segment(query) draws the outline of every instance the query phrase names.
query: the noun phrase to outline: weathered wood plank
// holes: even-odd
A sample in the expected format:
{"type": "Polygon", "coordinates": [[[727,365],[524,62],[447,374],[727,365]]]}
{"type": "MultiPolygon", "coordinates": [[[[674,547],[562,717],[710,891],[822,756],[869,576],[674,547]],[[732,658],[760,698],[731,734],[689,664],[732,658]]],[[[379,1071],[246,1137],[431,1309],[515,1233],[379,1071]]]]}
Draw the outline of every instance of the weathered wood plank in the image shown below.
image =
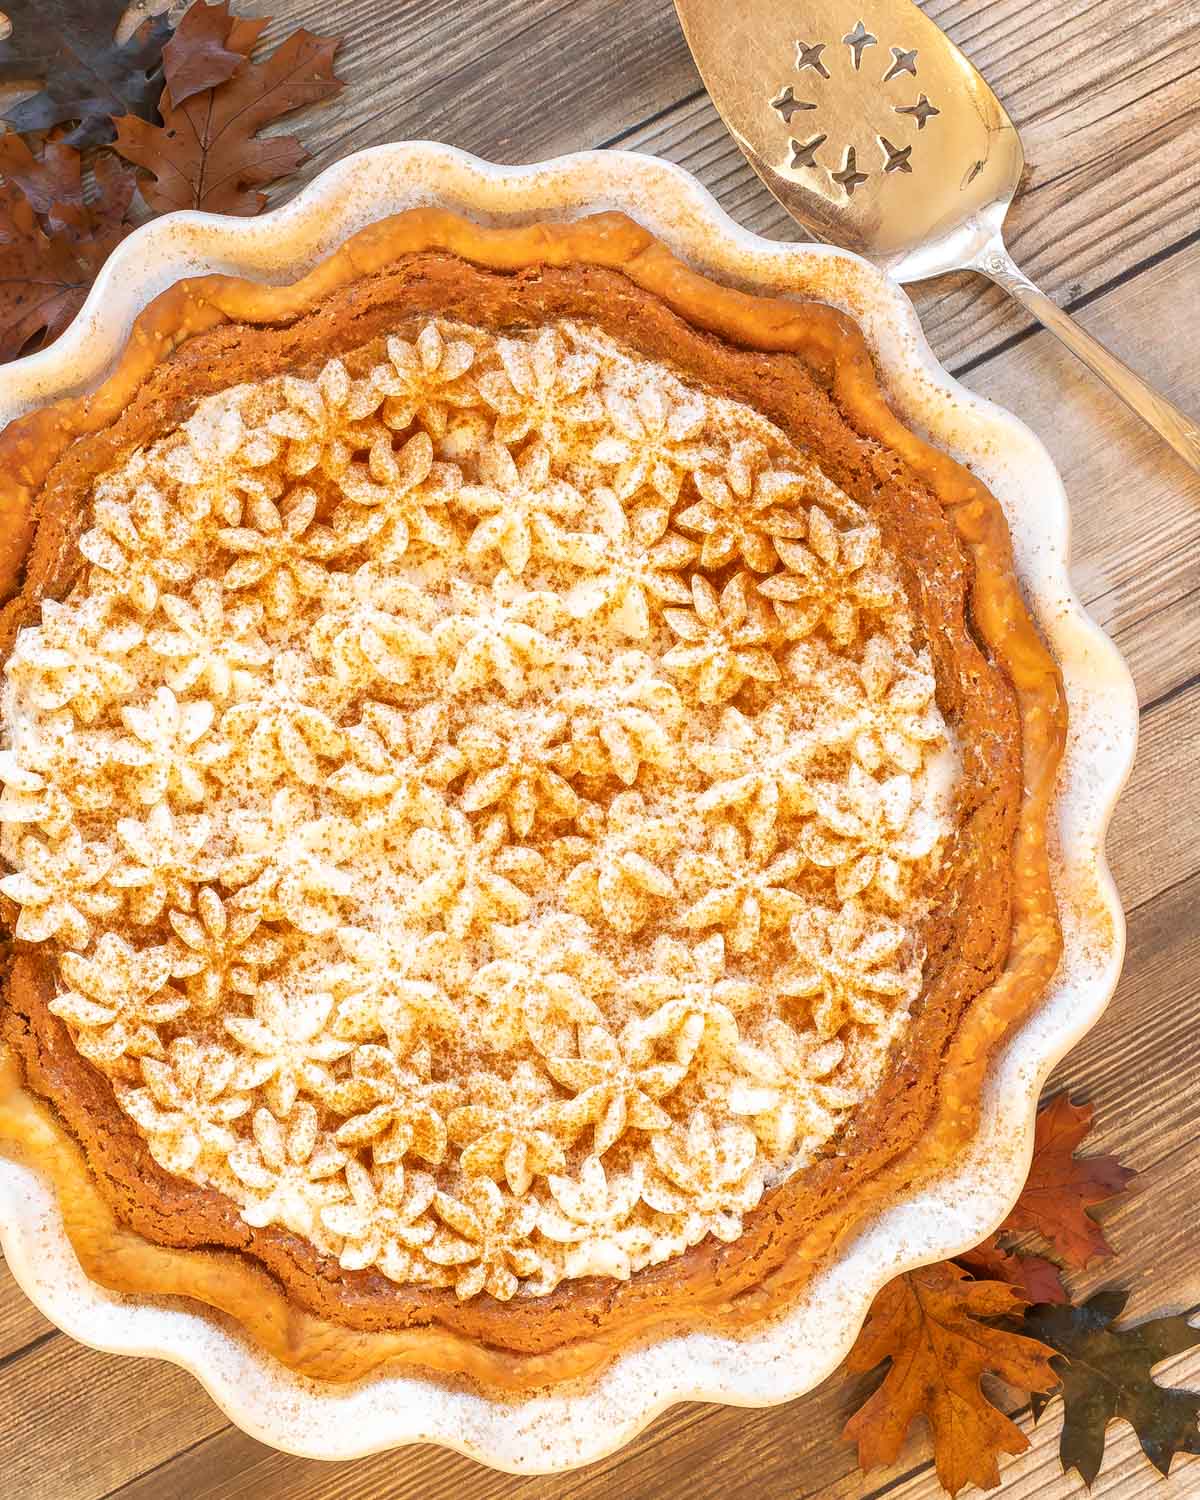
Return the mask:
{"type": "MultiPolygon", "coordinates": [[[[0,1256],[0,1367],[12,1355],[33,1342],[55,1332],[54,1327],[32,1304],[15,1281],[2,1256],[0,1256]]],[[[5,1378],[0,1374],[0,1383],[5,1378]]]]}
{"type": "MultiPolygon", "coordinates": [[[[336,68],[348,85],[336,102],[301,116],[298,132],[315,154],[299,177],[306,178],[346,153],[377,143],[407,139],[437,139],[502,162],[524,162],[595,146],[695,90],[700,85],[669,0],[353,0],[331,6],[327,0],[242,0],[238,13],[276,17],[263,39],[267,44],[302,24],[321,34],[337,33],[345,37],[336,68]]],[[[278,194],[290,197],[295,177],[278,194]]]]}
{"type": "MultiPolygon", "coordinates": [[[[698,1475],[703,1475],[704,1494],[719,1493],[734,1500],[795,1496],[794,1474],[772,1459],[781,1446],[776,1428],[780,1414],[687,1406],[665,1416],[637,1445],[616,1457],[579,1472],[555,1478],[520,1478],[494,1474],[459,1456],[435,1448],[402,1450],[335,1467],[276,1453],[230,1427],[150,1474],[115,1493],[113,1500],[158,1500],[162,1495],[203,1496],[209,1500],[353,1500],[368,1494],[372,1500],[575,1500],[615,1494],[651,1500],[695,1490],[698,1475]]],[[[832,1421],[827,1439],[834,1442],[841,1418],[832,1421]]]]}
{"type": "Polygon", "coordinates": [[[1138,760],[1112,822],[1109,840],[1110,858],[1127,912],[1196,871],[1195,831],[1200,810],[1200,792],[1190,771],[1200,753],[1200,683],[1142,715],[1138,760]]]}
{"type": "MultiPolygon", "coordinates": [[[[1124,1248],[1116,1269],[1123,1271],[1130,1255],[1142,1253],[1139,1238],[1158,1203],[1147,1196],[1147,1187],[1161,1182],[1178,1168],[1178,1152],[1191,1146],[1200,1170],[1200,1087],[1200,1050],[1193,1045],[1199,1005],[1195,977],[1200,965],[1200,875],[1198,871],[1134,912],[1130,919],[1127,957],[1121,981],[1110,1006],[1096,1026],[1057,1067],[1047,1087],[1073,1086],[1095,1101],[1099,1112],[1089,1144],[1131,1158],[1142,1175],[1137,1188],[1107,1220],[1117,1243],[1124,1248]],[[1172,1060],[1171,1068],[1161,1067],[1163,1058],[1172,1060]]],[[[1178,1289],[1179,1300],[1200,1302],[1200,1259],[1193,1255],[1189,1281],[1178,1289]]],[[[1177,1226],[1156,1222],[1153,1233],[1193,1230],[1190,1219],[1177,1226]]],[[[1158,1290],[1175,1299],[1174,1284],[1158,1290]]]]}
{"type": "Polygon", "coordinates": [[[55,1338],[15,1358],[0,1375],[0,1465],[4,1493],[35,1500],[96,1500],[130,1478],[225,1425],[225,1419],[189,1375],[172,1365],[112,1357],[64,1338],[55,1338]]]}
{"type": "MultiPolygon", "coordinates": [[[[1051,336],[1040,333],[1006,355],[992,359],[966,377],[969,387],[1022,417],[1043,438],[1064,478],[1072,511],[1072,576],[1083,601],[1118,644],[1133,670],[1142,704],[1151,703],[1186,680],[1200,661],[1200,479],[1051,336]]],[[[1200,412],[1200,379],[1188,340],[1161,337],[1181,308],[1200,306],[1200,248],[1197,244],[1111,291],[1081,313],[1080,322],[1133,364],[1150,373],[1157,386],[1186,409],[1200,412]]]]}

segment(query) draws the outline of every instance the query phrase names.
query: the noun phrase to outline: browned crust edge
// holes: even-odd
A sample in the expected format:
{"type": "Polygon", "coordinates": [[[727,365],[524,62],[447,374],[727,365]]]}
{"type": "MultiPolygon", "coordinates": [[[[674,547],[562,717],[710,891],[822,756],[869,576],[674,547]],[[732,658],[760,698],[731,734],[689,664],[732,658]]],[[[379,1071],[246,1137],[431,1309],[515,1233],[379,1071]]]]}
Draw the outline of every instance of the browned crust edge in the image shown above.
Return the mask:
{"type": "MultiPolygon", "coordinates": [[[[225,323],[281,323],[300,317],[331,293],[405,256],[438,249],[498,271],[537,266],[599,265],[619,272],[693,324],[743,347],[796,354],[820,373],[837,405],[858,432],[890,449],[938,496],[975,568],[970,610],[976,634],[1012,683],[1020,714],[1025,784],[1013,851],[1013,923],[1008,960],[1001,974],[972,1003],[945,1053],[937,1106],[919,1145],[858,1186],[851,1198],[817,1220],[771,1273],[731,1297],[715,1276],[713,1297],[697,1300],[696,1318],[737,1328],[782,1306],[853,1223],[922,1175],[947,1167],[976,1127],[984,1071],[991,1049],[1040,996],[1056,965],[1061,943],[1045,848],[1046,823],[1065,734],[1065,713],[1059,676],[1026,611],[1014,574],[1006,525],[997,501],[969,472],[907,430],[887,407],[862,335],[852,322],[831,308],[749,295],[715,284],[684,266],[635,223],[616,213],[570,223],[490,230],[439,210],[412,210],[364,230],[296,285],[276,289],[222,276],[180,282],[144,311],[114,375],[92,394],[32,413],[0,434],[0,590],[12,592],[32,540],[36,490],[70,443],[113,422],[147,376],[186,339],[225,323]]],[[[351,1379],[387,1359],[461,1372],[513,1390],[583,1374],[639,1333],[679,1314],[678,1306],[645,1310],[635,1319],[596,1319],[596,1334],[536,1353],[495,1347],[441,1326],[352,1331],[298,1308],[272,1277],[237,1252],[168,1249],[122,1226],[85,1168],[76,1144],[24,1088],[16,1061],[7,1059],[0,1074],[0,1135],[14,1141],[58,1186],[69,1234],[87,1272],[100,1282],[126,1291],[182,1293],[230,1313],[285,1363],[322,1378],[351,1379]]]]}

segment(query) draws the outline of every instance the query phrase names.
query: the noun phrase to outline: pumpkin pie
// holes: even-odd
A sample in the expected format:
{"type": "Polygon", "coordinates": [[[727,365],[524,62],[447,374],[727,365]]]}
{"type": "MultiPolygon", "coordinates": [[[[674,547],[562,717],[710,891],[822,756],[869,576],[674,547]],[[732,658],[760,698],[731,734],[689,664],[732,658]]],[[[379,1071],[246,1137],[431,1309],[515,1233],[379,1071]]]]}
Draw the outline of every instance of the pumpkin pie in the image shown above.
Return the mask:
{"type": "Polygon", "coordinates": [[[986,1056],[1043,993],[1059,952],[1044,833],[1065,721],[1059,676],[1022,603],[1000,506],[972,474],[907,430],[889,409],[858,327],[827,305],[746,295],[700,277],[621,215],[507,230],[423,209],[374,225],[292,288],[214,277],[180,283],[149,306],[116,370],[95,393],[32,412],[1,435],[2,901],[9,929],[2,1030],[25,1081],[78,1145],[88,1185],[146,1252],[219,1256],[219,1304],[251,1321],[260,1286],[355,1350],[347,1374],[412,1341],[422,1363],[520,1387],[577,1373],[666,1325],[745,1326],[783,1304],[842,1236],[918,1176],[948,1165],[973,1131],[986,1056]]]}

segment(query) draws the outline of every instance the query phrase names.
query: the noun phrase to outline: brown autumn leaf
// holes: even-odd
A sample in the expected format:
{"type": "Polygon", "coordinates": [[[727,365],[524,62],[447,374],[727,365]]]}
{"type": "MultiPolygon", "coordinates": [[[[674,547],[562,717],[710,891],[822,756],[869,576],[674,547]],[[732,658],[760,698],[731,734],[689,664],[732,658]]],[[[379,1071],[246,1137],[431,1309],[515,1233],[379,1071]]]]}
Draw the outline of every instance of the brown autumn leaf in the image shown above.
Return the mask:
{"type": "Polygon", "coordinates": [[[938,1479],[951,1496],[969,1482],[988,1489],[999,1484],[998,1453],[1018,1454],[1030,1446],[1023,1432],[984,1397],[980,1382],[985,1370],[1028,1392],[1050,1392],[1061,1380],[1050,1364],[1054,1349],[986,1321],[1020,1314],[1027,1303],[1013,1287],[996,1281],[974,1281],[959,1267],[944,1261],[899,1276],[878,1294],[846,1363],[851,1372],[867,1372],[887,1358],[892,1362],[880,1386],[845,1426],[843,1437],[858,1444],[858,1462],[863,1471],[894,1461],[916,1416],[924,1415],[931,1429],[938,1479]]]}
{"type": "Polygon", "coordinates": [[[13,11],[11,33],[0,39],[0,82],[41,82],[41,89],[10,107],[5,117],[14,130],[25,132],[69,125],[68,143],[78,146],[101,144],[112,139],[111,115],[128,112],[152,119],[162,83],[162,50],[171,28],[163,15],[145,20],[125,42],[116,41],[116,27],[127,7],[127,0],[38,0],[13,11]]]}
{"type": "Polygon", "coordinates": [[[210,5],[196,0],[179,22],[170,40],[163,49],[164,74],[171,101],[176,108],[201,91],[218,87],[234,75],[250,55],[269,18],[239,18],[230,16],[228,0],[210,5]]]}
{"type": "Polygon", "coordinates": [[[266,195],[255,190],[293,171],[309,157],[306,150],[295,136],[258,137],[258,131],[271,122],[307,104],[330,97],[343,87],[332,71],[332,62],[341,38],[321,38],[303,29],[292,34],[262,63],[247,62],[237,74],[216,88],[203,90],[176,107],[166,90],[159,104],[165,122],[161,128],[130,114],[117,119],[116,148],[125,158],[151,175],[140,184],[143,196],[157,213],[186,208],[245,215],[258,214],[266,205],[266,195]]]}
{"type": "Polygon", "coordinates": [[[50,341],[64,328],[77,311],[91,278],[84,275],[68,241],[47,238],[29,202],[13,183],[0,186],[0,359],[11,359],[39,338],[50,341]]]}
{"type": "Polygon", "coordinates": [[[18,186],[37,214],[48,214],[54,204],[82,204],[83,193],[80,152],[60,139],[49,137],[40,142],[35,138],[36,151],[25,138],[12,130],[0,135],[0,176],[18,186]]]}
{"type": "Polygon", "coordinates": [[[82,265],[90,270],[93,279],[111,252],[136,226],[128,220],[137,186],[136,172],[111,153],[105,152],[92,159],[91,164],[96,189],[95,196],[86,203],[52,206],[49,216],[51,226],[56,229],[61,226],[64,233],[73,241],[76,254],[82,265]]]}
{"type": "MultiPolygon", "coordinates": [[[[107,153],[94,163],[97,197],[86,205],[80,192],[71,201],[51,203],[43,227],[32,203],[14,178],[0,186],[0,360],[6,360],[53,340],[66,327],[81,306],[100,267],[117,243],[133,228],[127,217],[135,188],[134,174],[107,153]]],[[[32,169],[26,164],[23,170],[35,192],[48,190],[35,161],[32,169]]],[[[61,183],[71,189],[78,176],[78,162],[62,162],[61,183]]],[[[48,169],[51,182],[58,168],[48,169]]]]}
{"type": "Polygon", "coordinates": [[[978,1280],[997,1280],[1016,1287],[1028,1302],[1061,1304],[1068,1301],[1058,1267],[1045,1257],[1022,1251],[1010,1251],[1000,1246],[998,1236],[994,1234],[973,1249],[955,1258],[955,1262],[978,1280]]]}
{"type": "MultiPolygon", "coordinates": [[[[1124,1308],[1129,1293],[1110,1288],[1096,1293],[1083,1306],[1041,1307],[1030,1313],[1027,1325],[1061,1353],[1064,1413],[1059,1453],[1064,1471],[1075,1468],[1089,1489],[1100,1471],[1108,1423],[1119,1417],[1132,1424],[1143,1451],[1162,1475],[1167,1476],[1177,1454],[1200,1455],[1200,1392],[1165,1387],[1151,1378],[1151,1371],[1164,1360],[1200,1345],[1200,1331],[1190,1325],[1187,1314],[1159,1317],[1126,1328],[1112,1326],[1124,1308]]],[[[1033,1396],[1033,1417],[1038,1421],[1050,1397],[1033,1396]]]]}
{"type": "Polygon", "coordinates": [[[1091,1261],[1113,1254],[1099,1226],[1086,1210],[1125,1190],[1135,1173],[1121,1165],[1112,1154],[1078,1158],[1073,1155],[1092,1125],[1093,1105],[1072,1105],[1067,1092],[1059,1093],[1038,1112],[1033,1159],[1027,1181],[1016,1205],[999,1230],[1001,1234],[1033,1230],[1045,1237],[1068,1266],[1083,1270],[1091,1261]]]}

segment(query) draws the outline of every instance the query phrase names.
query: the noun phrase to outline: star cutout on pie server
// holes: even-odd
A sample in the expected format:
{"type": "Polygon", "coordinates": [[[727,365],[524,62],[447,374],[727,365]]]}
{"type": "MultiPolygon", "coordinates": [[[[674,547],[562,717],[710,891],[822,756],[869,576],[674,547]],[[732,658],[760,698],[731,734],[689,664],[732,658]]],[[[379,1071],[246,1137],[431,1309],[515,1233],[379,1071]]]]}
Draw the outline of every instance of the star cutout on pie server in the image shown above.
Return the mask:
{"type": "Polygon", "coordinates": [[[818,165],[815,155],[817,149],[828,137],[824,134],[820,134],[805,143],[793,138],[789,141],[792,154],[789,165],[792,169],[807,168],[814,168],[818,165]]]}
{"type": "Polygon", "coordinates": [[[823,78],[827,79],[831,76],[821,56],[825,48],[825,43],[810,44],[796,40],[796,57],[795,66],[797,71],[802,71],[808,68],[812,68],[823,78]]]}
{"type": "Polygon", "coordinates": [[[891,50],[893,61],[884,75],[882,81],[887,82],[905,73],[909,74],[915,77],[917,73],[916,60],[918,53],[917,49],[906,50],[893,46],[891,50]]]}
{"type": "Polygon", "coordinates": [[[859,20],[852,31],[842,38],[842,42],[850,48],[855,71],[860,71],[863,52],[867,47],[877,45],[878,39],[865,28],[863,22],[859,20]]]}
{"type": "Polygon", "coordinates": [[[904,115],[911,115],[916,119],[918,130],[923,130],[929,119],[940,114],[940,110],[931,104],[926,95],[922,92],[916,105],[895,107],[895,112],[904,115]]]}
{"type": "Polygon", "coordinates": [[[811,111],[817,108],[816,104],[796,99],[792,87],[789,85],[782,88],[770,102],[771,107],[777,111],[785,122],[790,123],[793,114],[802,111],[811,111]]]}
{"type": "Polygon", "coordinates": [[[844,165],[839,171],[831,174],[833,180],[841,185],[848,196],[852,196],[857,186],[868,179],[869,174],[857,170],[856,152],[854,146],[848,146],[846,150],[844,165]]]}

